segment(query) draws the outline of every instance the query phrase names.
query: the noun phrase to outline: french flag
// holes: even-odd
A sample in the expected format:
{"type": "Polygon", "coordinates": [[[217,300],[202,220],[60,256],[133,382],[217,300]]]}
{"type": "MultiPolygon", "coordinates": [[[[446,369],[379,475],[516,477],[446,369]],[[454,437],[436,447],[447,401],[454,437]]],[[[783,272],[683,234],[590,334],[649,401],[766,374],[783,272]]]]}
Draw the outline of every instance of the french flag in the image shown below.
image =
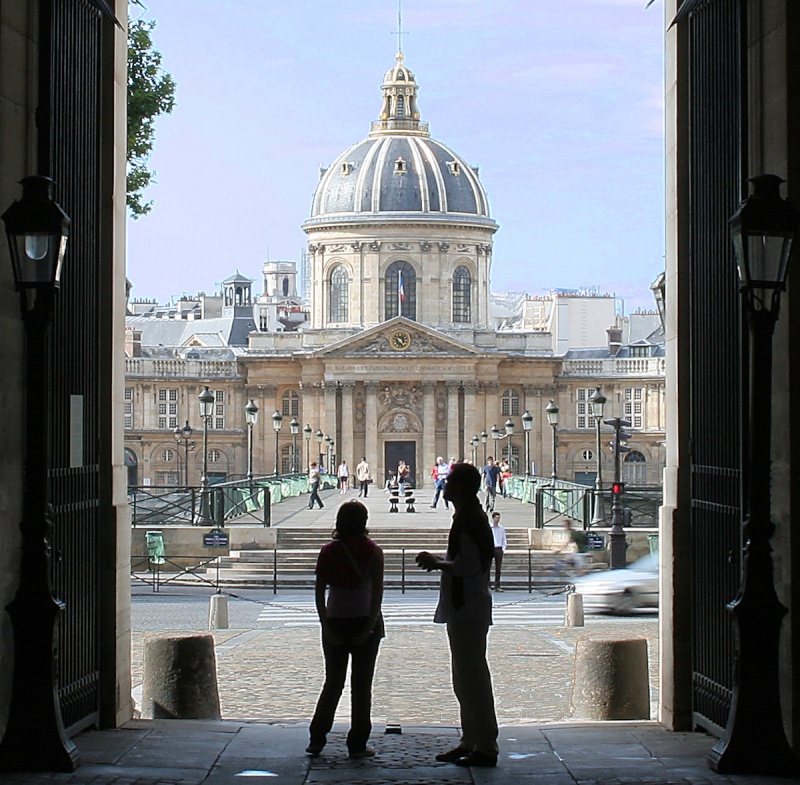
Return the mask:
{"type": "Polygon", "coordinates": [[[398,309],[400,314],[402,314],[402,305],[404,302],[405,298],[402,271],[398,271],[398,297],[399,305],[398,309]]]}

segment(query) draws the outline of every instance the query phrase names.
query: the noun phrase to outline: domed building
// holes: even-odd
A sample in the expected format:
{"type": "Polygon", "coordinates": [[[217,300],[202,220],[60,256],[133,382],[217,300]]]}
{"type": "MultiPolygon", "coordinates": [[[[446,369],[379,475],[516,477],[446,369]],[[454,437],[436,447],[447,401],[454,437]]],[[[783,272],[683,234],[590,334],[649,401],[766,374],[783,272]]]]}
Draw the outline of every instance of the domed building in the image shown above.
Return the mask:
{"type": "Polygon", "coordinates": [[[253,432],[253,466],[255,474],[296,471],[320,454],[326,466],[344,457],[352,468],[365,456],[378,483],[403,460],[411,467],[417,486],[427,485],[437,455],[483,462],[487,454],[507,459],[514,471],[537,468],[549,475],[554,440],[543,410],[555,398],[562,410],[558,444],[560,477],[592,482],[596,463],[593,418],[587,416],[588,397],[597,385],[642,427],[633,443],[639,481],[658,482],[663,424],[663,354],[649,345],[637,347],[634,360],[616,338],[603,348],[606,328],[615,322],[613,296],[555,298],[551,303],[527,301],[503,329],[497,329],[497,302],[489,311],[493,237],[498,229],[477,169],[432,136],[418,109],[416,80],[400,53],[383,79],[381,109],[366,138],[345,151],[320,173],[309,216],[302,225],[309,241],[305,270],[307,303],[297,298],[293,263],[275,262],[264,266],[264,294],[250,302],[255,329],[223,360],[212,352],[212,341],[200,318],[181,332],[181,345],[164,344],[168,320],[128,320],[130,329],[141,330],[141,347],[134,340],[126,368],[129,387],[126,391],[127,460],[158,485],[178,478],[179,458],[172,431],[187,419],[194,427],[198,381],[208,384],[217,398],[209,444],[209,475],[226,478],[244,474],[247,450],[243,408],[251,398],[262,413],[253,432]],[[523,315],[536,305],[551,315],[532,318],[523,315]],[[523,431],[523,412],[533,414],[531,431],[523,431]],[[573,358],[567,352],[576,346],[594,347],[573,358]],[[165,356],[175,355],[164,381],[165,356]],[[507,421],[514,423],[511,437],[504,436],[507,421]],[[148,349],[148,335],[162,336],[148,349]]]}
{"type": "Polygon", "coordinates": [[[322,170],[309,219],[302,226],[308,237],[311,260],[311,328],[369,327],[399,316],[451,332],[489,329],[489,288],[492,240],[498,226],[490,216],[488,201],[476,168],[469,165],[454,152],[430,136],[427,123],[420,120],[415,75],[404,65],[402,53],[398,53],[395,66],[387,72],[382,86],[383,103],[379,119],[373,122],[369,136],[340,155],[329,168],[322,170]]]}

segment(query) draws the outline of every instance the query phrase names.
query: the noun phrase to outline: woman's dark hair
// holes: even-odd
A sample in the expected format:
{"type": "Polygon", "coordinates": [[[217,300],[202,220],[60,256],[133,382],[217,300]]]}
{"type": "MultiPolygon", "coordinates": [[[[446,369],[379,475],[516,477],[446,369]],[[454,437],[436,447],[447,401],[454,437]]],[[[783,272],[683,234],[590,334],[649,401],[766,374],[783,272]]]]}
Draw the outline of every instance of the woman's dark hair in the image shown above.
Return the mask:
{"type": "Polygon", "coordinates": [[[368,518],[368,511],[364,504],[357,501],[350,501],[342,504],[337,511],[336,522],[336,527],[332,536],[336,539],[343,539],[348,537],[363,536],[367,536],[367,530],[366,526],[368,518]]]}

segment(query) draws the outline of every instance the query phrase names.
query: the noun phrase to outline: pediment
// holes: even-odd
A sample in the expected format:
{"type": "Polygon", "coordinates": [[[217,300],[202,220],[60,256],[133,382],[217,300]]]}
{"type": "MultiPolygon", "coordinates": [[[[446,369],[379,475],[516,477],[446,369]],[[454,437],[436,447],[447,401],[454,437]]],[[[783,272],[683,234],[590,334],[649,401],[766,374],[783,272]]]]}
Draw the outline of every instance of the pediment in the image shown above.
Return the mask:
{"type": "Polygon", "coordinates": [[[448,336],[434,329],[401,317],[397,317],[391,320],[344,339],[316,353],[317,357],[334,358],[346,357],[351,358],[379,357],[383,359],[390,358],[426,357],[467,357],[482,356],[486,353],[471,345],[448,336]]]}

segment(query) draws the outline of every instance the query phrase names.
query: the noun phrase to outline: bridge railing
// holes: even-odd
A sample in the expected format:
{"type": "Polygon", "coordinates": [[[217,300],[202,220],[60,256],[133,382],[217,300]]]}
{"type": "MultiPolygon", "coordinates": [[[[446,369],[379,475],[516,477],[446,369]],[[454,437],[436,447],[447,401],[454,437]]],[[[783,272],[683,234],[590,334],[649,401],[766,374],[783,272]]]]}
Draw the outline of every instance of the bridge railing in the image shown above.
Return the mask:
{"type": "MultiPolygon", "coordinates": [[[[559,479],[531,475],[527,477],[514,476],[505,480],[506,494],[534,506],[534,526],[541,529],[556,518],[567,518],[576,522],[583,528],[611,526],[611,489],[604,489],[597,493],[594,487],[559,479]],[[593,523],[595,504],[600,504],[598,520],[593,523]]],[[[631,509],[630,518],[625,524],[635,527],[655,527],[658,523],[658,509],[662,502],[662,487],[633,487],[625,486],[623,494],[623,507],[631,509]]]]}
{"type": "MultiPolygon", "coordinates": [[[[210,525],[223,526],[230,522],[248,523],[257,522],[269,527],[271,520],[271,506],[285,500],[309,492],[306,475],[289,474],[255,477],[251,480],[243,479],[210,485],[205,490],[199,486],[138,486],[129,488],[128,497],[132,512],[132,523],[134,527],[150,527],[168,525],[210,525]]],[[[336,486],[336,478],[331,475],[321,475],[321,488],[331,488],[336,486]]]]}

